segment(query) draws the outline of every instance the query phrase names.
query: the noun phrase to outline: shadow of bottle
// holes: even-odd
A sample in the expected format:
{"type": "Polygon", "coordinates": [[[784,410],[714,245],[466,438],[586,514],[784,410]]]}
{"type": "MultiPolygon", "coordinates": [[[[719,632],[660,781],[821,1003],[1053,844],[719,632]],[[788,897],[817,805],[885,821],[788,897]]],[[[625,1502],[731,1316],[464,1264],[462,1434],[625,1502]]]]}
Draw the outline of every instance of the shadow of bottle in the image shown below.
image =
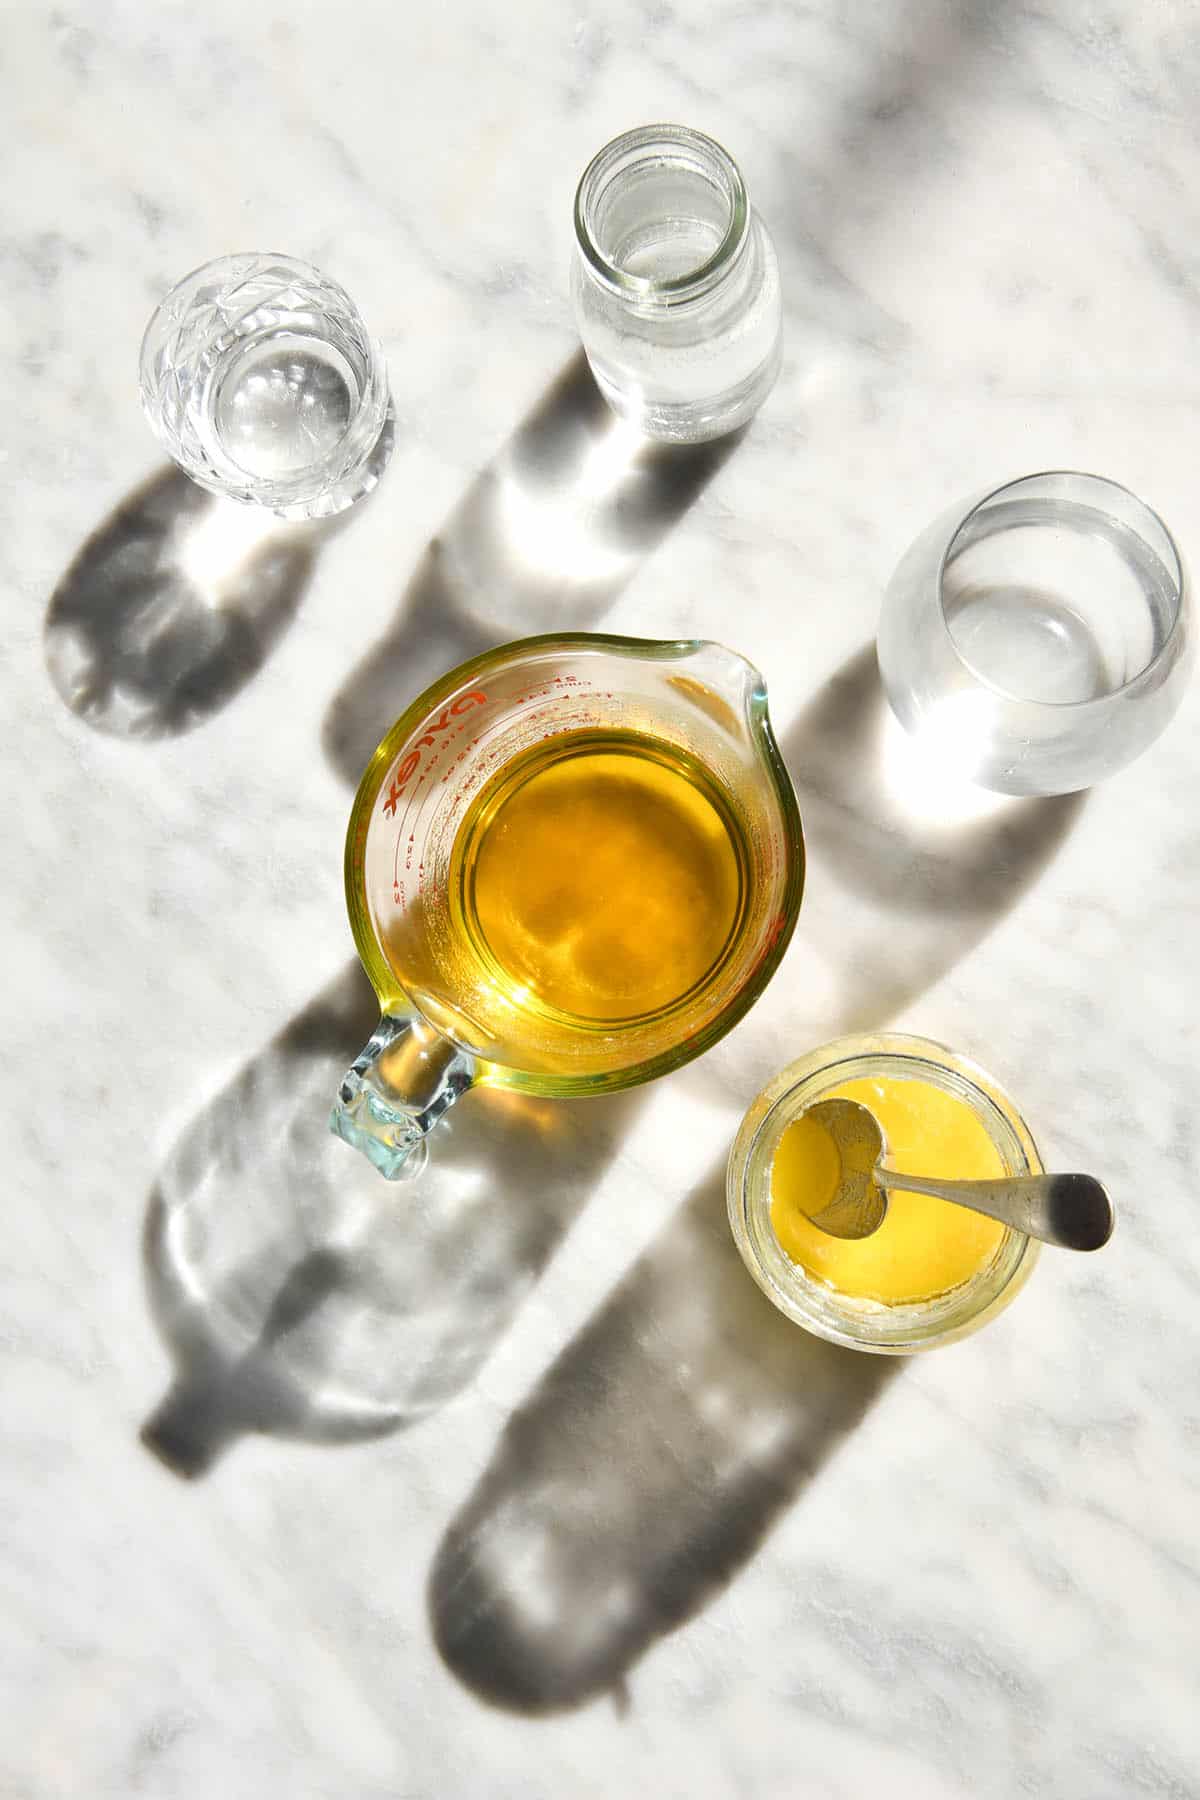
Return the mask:
{"type": "Polygon", "coordinates": [[[544,631],[578,631],[591,627],[740,441],[741,433],[701,446],[654,445],[631,431],[607,409],[581,350],[569,361],[541,400],[475,482],[427,548],[405,592],[392,626],[356,667],[331,702],[323,729],[323,747],[334,770],[354,785],[377,743],[409,702],[448,668],[512,638],[544,631]]]}
{"type": "Polygon", "coordinates": [[[327,1130],[329,1104],[343,1071],[378,1019],[377,1002],[356,963],[351,965],[241,1071],[188,1128],[162,1170],[149,1202],[144,1237],[146,1277],[153,1313],[177,1367],[170,1392],[143,1429],[143,1441],[179,1474],[196,1477],[236,1438],[251,1431],[332,1444],[388,1433],[437,1408],[467,1383],[504,1329],[620,1142],[634,1095],[589,1102],[544,1102],[478,1089],[437,1127],[428,1171],[409,1183],[389,1184],[327,1130]]]}
{"type": "Polygon", "coordinates": [[[622,1700],[624,1676],[653,1642],[703,1609],[753,1555],[780,1511],[791,1503],[882,1391],[896,1362],[839,1349],[799,1330],[772,1307],[746,1274],[727,1228],[723,1164],[704,1180],[509,1420],[487,1470],[442,1539],[430,1574],[428,1597],[433,1636],[446,1666],[483,1700],[520,1713],[543,1714],[574,1707],[608,1690],[622,1700]]]}

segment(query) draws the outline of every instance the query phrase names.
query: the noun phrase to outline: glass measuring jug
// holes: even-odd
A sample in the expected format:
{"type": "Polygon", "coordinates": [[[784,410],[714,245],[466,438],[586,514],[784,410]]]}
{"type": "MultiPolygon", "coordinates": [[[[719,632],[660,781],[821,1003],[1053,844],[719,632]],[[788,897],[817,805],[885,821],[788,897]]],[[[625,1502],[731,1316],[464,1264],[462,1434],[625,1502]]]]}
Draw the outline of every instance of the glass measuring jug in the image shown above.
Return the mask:
{"type": "Polygon", "coordinates": [[[763,677],[741,657],[715,643],[578,635],[522,639],[467,662],[430,687],[388,731],[364,774],[350,814],[345,861],[347,903],[358,953],[381,1003],[381,1024],[343,1081],[330,1126],[392,1179],[422,1166],[425,1136],[453,1102],[476,1082],[559,1098],[605,1092],[653,1079],[703,1052],[741,1017],[765,986],[790,940],[803,890],[804,856],[797,802],[770,728],[763,677]]]}

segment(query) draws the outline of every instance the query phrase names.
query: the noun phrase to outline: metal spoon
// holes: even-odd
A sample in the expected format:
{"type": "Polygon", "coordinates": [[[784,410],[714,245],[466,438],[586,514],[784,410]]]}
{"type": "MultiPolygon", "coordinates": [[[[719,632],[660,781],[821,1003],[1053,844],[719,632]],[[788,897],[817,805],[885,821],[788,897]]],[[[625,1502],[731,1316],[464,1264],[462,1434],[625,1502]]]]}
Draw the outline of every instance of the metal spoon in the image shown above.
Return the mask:
{"type": "Polygon", "coordinates": [[[841,1174],[835,1194],[827,1204],[806,1216],[820,1229],[838,1238],[859,1239],[871,1235],[884,1222],[890,1189],[926,1193],[979,1212],[1054,1246],[1083,1251],[1098,1249],[1110,1239],[1114,1224],[1113,1206],[1103,1184],[1086,1174],[1063,1174],[962,1181],[951,1181],[898,1173],[884,1166],[884,1138],[876,1118],[866,1107],[842,1098],[816,1103],[805,1111],[831,1136],[840,1158],[841,1174]]]}

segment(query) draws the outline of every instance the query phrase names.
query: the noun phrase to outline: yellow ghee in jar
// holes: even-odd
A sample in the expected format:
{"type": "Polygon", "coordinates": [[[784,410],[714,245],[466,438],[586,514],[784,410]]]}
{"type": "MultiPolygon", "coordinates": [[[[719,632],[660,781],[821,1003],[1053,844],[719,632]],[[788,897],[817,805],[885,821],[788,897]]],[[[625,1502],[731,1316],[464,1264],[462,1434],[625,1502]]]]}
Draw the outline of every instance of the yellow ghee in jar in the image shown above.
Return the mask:
{"type": "MultiPolygon", "coordinates": [[[[819,1230],[807,1216],[832,1198],[841,1171],[836,1147],[823,1126],[802,1115],[785,1129],[771,1165],[771,1224],[779,1244],[792,1261],[849,1297],[900,1305],[933,1298],[969,1280],[992,1260],[1006,1229],[998,1222],[933,1196],[896,1191],[890,1195],[884,1223],[868,1238],[844,1241],[819,1230]]],[[[872,1077],[847,1081],[821,1096],[859,1102],[874,1115],[884,1134],[887,1162],[899,1172],[949,1179],[985,1179],[1005,1175],[1005,1166],[982,1121],[966,1101],[925,1081],[910,1078],[872,1077]]]]}

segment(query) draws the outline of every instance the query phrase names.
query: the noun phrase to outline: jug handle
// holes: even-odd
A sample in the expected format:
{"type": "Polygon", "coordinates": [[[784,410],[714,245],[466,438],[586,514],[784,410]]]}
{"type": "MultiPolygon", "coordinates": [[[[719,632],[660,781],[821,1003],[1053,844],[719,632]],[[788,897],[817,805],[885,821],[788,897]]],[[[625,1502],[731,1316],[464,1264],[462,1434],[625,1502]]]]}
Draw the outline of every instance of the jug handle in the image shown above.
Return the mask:
{"type": "Polygon", "coordinates": [[[423,1168],[427,1159],[427,1135],[449,1108],[477,1079],[476,1061],[414,1013],[385,1012],[375,1032],[344,1077],[329,1121],[332,1132],[363,1153],[388,1180],[409,1179],[423,1168]]]}

